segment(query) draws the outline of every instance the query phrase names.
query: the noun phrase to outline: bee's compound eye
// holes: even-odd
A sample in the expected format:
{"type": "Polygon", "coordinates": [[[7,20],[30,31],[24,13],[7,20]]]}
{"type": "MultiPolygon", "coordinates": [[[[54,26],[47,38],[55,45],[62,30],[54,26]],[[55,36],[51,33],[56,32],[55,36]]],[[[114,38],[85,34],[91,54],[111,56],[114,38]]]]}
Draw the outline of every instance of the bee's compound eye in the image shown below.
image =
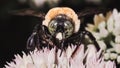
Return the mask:
{"type": "Polygon", "coordinates": [[[64,24],[65,34],[67,38],[68,36],[69,38],[70,34],[71,36],[74,30],[74,26],[71,21],[65,21],[64,24]]]}
{"type": "Polygon", "coordinates": [[[49,32],[53,35],[55,32],[57,28],[57,21],[56,20],[52,20],[49,24],[48,26],[49,32]]]}

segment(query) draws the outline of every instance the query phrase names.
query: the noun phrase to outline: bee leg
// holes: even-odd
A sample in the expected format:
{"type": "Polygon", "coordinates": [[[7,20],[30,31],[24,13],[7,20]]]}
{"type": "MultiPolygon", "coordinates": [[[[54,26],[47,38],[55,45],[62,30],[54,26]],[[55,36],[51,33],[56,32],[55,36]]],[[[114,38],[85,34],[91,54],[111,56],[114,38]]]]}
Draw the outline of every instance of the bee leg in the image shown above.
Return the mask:
{"type": "Polygon", "coordinates": [[[54,44],[54,42],[53,44],[54,39],[50,34],[48,28],[46,26],[42,25],[41,28],[42,26],[42,32],[40,33],[44,34],[44,39],[46,42],[47,46],[46,47],[50,49],[53,48],[54,44]]]}
{"type": "MultiPolygon", "coordinates": [[[[93,33],[88,32],[90,31],[85,30],[81,33],[83,33],[83,35],[88,35],[91,40],[92,40],[95,46],[95,47],[97,50],[98,52],[100,49],[100,48],[96,40],[96,38],[91,34],[93,33]]],[[[83,62],[85,63],[86,61],[84,58],[83,62]]],[[[87,58],[87,57],[88,56],[84,57],[87,58]]],[[[101,53],[101,55],[102,55],[102,54],[101,53]]]]}
{"type": "Polygon", "coordinates": [[[93,33],[88,32],[90,31],[85,30],[84,29],[83,34],[88,35],[91,40],[92,40],[94,44],[97,49],[97,51],[100,50],[99,44],[97,43],[96,38],[91,34],[93,33]]]}
{"type": "Polygon", "coordinates": [[[79,37],[75,36],[79,39],[76,40],[77,43],[74,43],[74,45],[77,45],[71,56],[73,58],[76,52],[79,48],[80,44],[81,46],[82,41],[84,38],[85,34],[82,33],[82,32],[77,36],[79,37]]]}
{"type": "Polygon", "coordinates": [[[61,56],[63,51],[65,50],[64,46],[64,42],[63,39],[60,43],[61,47],[60,46],[61,51],[60,56],[61,56]]]}
{"type": "MultiPolygon", "coordinates": [[[[82,41],[85,37],[85,35],[88,35],[89,37],[93,42],[94,43],[97,50],[97,51],[101,49],[100,48],[94,36],[88,31],[84,30],[85,31],[81,31],[78,36],[74,37],[79,40],[76,40],[77,43],[74,44],[77,45],[77,46],[72,55],[73,58],[74,56],[74,55],[78,49],[81,44],[82,41]]],[[[73,37],[73,39],[74,39],[74,38],[73,37]]]]}

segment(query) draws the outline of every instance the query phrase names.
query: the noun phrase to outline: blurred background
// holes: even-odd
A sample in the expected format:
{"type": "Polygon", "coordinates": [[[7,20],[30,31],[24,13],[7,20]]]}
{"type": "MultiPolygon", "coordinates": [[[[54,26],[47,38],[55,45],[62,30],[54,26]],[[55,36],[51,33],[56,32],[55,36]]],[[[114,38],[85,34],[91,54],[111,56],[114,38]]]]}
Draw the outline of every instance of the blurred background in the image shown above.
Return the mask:
{"type": "Polygon", "coordinates": [[[27,39],[30,35],[31,34],[33,29],[36,24],[40,22],[39,18],[38,18],[31,16],[23,16],[13,15],[8,12],[10,12],[14,10],[18,10],[23,9],[30,8],[36,11],[40,11],[46,13],[50,8],[58,6],[63,6],[70,7],[76,11],[74,12],[79,12],[83,9],[88,8],[101,8],[110,9],[117,8],[119,11],[120,7],[120,0],[0,0],[0,68],[2,68],[5,63],[6,65],[6,61],[10,62],[13,58],[14,60],[14,54],[18,54],[22,55],[22,51],[26,51],[26,43],[27,39]]]}

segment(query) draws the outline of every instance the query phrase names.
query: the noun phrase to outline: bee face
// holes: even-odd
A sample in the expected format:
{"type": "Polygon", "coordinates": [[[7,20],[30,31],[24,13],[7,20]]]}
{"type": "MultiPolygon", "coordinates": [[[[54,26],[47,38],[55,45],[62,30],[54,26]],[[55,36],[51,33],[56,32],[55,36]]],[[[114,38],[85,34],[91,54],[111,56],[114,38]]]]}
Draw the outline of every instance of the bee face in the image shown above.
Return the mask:
{"type": "Polygon", "coordinates": [[[43,21],[43,25],[47,26],[49,30],[49,31],[51,34],[53,36],[59,39],[60,40],[67,38],[73,34],[73,33],[78,32],[78,31],[80,27],[80,20],[78,18],[77,14],[71,9],[67,7],[56,7],[58,8],[54,8],[50,10],[49,10],[45,17],[45,20],[43,21]]]}
{"type": "Polygon", "coordinates": [[[48,27],[49,31],[51,34],[53,36],[59,39],[60,40],[64,39],[68,37],[73,34],[74,30],[74,24],[72,23],[74,23],[72,19],[67,16],[63,14],[60,14],[58,15],[49,22],[48,27]]]}

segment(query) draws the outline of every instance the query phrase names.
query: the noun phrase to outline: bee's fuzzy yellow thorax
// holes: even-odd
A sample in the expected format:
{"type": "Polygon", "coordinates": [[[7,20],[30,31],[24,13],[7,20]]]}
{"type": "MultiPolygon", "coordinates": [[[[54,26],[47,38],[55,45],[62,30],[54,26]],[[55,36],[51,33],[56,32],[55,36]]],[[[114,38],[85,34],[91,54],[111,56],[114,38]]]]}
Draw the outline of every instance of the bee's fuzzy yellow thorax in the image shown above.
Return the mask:
{"type": "Polygon", "coordinates": [[[77,15],[71,8],[65,7],[55,7],[57,8],[53,8],[49,10],[45,17],[45,20],[43,21],[43,25],[48,26],[49,23],[51,19],[52,19],[56,16],[60,14],[64,14],[71,18],[72,20],[73,18],[73,20],[75,23],[74,22],[75,26],[75,30],[73,31],[77,32],[79,30],[80,24],[80,20],[79,20],[77,15]]]}

